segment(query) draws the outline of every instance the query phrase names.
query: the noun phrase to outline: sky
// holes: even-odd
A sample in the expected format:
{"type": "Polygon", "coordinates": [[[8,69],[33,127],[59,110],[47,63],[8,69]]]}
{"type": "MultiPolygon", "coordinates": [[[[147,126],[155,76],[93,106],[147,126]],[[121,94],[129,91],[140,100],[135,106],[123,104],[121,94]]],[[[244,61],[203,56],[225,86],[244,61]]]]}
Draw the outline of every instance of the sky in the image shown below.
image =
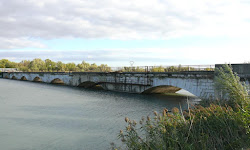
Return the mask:
{"type": "Polygon", "coordinates": [[[250,62],[250,0],[138,0],[28,0],[0,0],[0,59],[8,59],[12,61],[18,62],[25,59],[30,60],[37,58],[46,59],[48,58],[54,61],[73,62],[78,63],[83,61],[99,64],[107,64],[111,66],[129,66],[132,60],[134,66],[161,65],[197,65],[227,63],[241,63],[250,62]]]}

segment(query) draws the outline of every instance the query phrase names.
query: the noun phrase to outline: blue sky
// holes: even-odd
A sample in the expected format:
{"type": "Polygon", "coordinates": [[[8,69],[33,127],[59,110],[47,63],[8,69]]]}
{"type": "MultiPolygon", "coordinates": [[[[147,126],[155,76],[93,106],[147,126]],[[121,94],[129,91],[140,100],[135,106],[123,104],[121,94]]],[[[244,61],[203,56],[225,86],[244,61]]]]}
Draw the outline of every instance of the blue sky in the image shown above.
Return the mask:
{"type": "Polygon", "coordinates": [[[16,62],[26,59],[32,60],[33,58],[51,59],[55,61],[72,62],[78,63],[84,60],[88,62],[100,64],[104,63],[113,66],[128,66],[130,61],[134,61],[136,65],[142,66],[147,65],[176,65],[181,64],[185,65],[227,63],[239,63],[250,62],[250,20],[250,1],[246,0],[222,0],[218,1],[212,0],[192,0],[188,1],[180,0],[115,0],[42,0],[38,1],[34,0],[25,1],[7,0],[0,0],[0,59],[5,58],[16,62]]]}
{"type": "Polygon", "coordinates": [[[189,46],[204,46],[208,47],[212,45],[215,46],[224,45],[231,42],[238,42],[242,41],[242,39],[223,37],[212,37],[214,38],[204,37],[193,36],[189,37],[182,37],[170,39],[152,39],[130,40],[122,40],[100,39],[83,39],[79,38],[69,39],[61,39],[45,40],[41,40],[43,44],[47,46],[48,49],[55,50],[77,50],[86,49],[86,50],[90,49],[94,50],[103,49],[115,49],[124,48],[128,49],[139,48],[179,48],[189,46]]]}

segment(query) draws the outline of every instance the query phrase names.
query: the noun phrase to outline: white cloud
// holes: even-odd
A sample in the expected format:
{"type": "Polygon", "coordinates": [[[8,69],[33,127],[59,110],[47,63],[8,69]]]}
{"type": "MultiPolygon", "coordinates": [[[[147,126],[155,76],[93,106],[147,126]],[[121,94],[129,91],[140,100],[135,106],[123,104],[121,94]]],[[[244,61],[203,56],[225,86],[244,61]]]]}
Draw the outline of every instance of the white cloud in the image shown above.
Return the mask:
{"type": "Polygon", "coordinates": [[[44,48],[47,47],[38,41],[34,40],[30,40],[26,38],[6,38],[0,37],[0,49],[11,49],[22,48],[31,47],[40,48],[44,48]]]}
{"type": "Polygon", "coordinates": [[[43,59],[49,58],[53,60],[72,61],[79,62],[83,60],[114,65],[118,64],[123,65],[129,65],[129,61],[134,60],[136,65],[178,65],[175,63],[186,64],[208,64],[229,62],[234,63],[249,61],[250,50],[250,44],[248,42],[250,38],[250,2],[247,0],[193,0],[186,1],[182,0],[38,0],[0,0],[0,59],[7,58],[11,60],[18,61],[25,59],[33,59],[39,57],[43,59]],[[193,37],[191,36],[206,37],[222,37],[238,39],[245,39],[241,42],[234,42],[208,46],[193,46],[174,48],[151,48],[145,49],[139,48],[121,49],[109,49],[97,50],[61,51],[43,50],[47,48],[41,40],[64,38],[107,39],[169,39],[179,37],[193,37]],[[40,48],[42,49],[31,51],[16,50],[22,48],[40,48]]]}
{"type": "MultiPolygon", "coordinates": [[[[46,39],[50,39],[70,37],[85,38],[99,38],[122,39],[149,39],[170,38],[178,36],[188,36],[192,35],[207,36],[230,36],[234,37],[249,36],[250,31],[249,27],[250,11],[250,5],[248,1],[236,0],[222,0],[218,1],[212,0],[191,0],[187,1],[179,0],[102,0],[38,0],[0,0],[0,38],[6,40],[11,39],[28,40],[28,37],[46,39]]],[[[17,47],[20,45],[13,42],[9,47],[17,47]]],[[[0,48],[8,47],[2,41],[0,48]]]]}
{"type": "Polygon", "coordinates": [[[129,66],[129,61],[134,61],[136,65],[142,66],[149,65],[176,65],[180,64],[185,65],[201,65],[205,64],[228,63],[241,63],[250,61],[249,56],[249,44],[245,44],[239,47],[238,44],[228,46],[226,45],[218,47],[199,47],[191,46],[183,48],[151,48],[143,49],[139,48],[135,49],[116,49],[90,50],[75,50],[71,51],[63,50],[53,50],[55,51],[47,50],[32,51],[30,50],[10,50],[0,51],[0,59],[4,58],[8,58],[13,61],[20,61],[26,59],[31,60],[35,58],[47,59],[48,58],[57,61],[70,62],[74,61],[74,62],[78,63],[84,60],[88,62],[100,64],[105,63],[112,66],[129,66]]]}

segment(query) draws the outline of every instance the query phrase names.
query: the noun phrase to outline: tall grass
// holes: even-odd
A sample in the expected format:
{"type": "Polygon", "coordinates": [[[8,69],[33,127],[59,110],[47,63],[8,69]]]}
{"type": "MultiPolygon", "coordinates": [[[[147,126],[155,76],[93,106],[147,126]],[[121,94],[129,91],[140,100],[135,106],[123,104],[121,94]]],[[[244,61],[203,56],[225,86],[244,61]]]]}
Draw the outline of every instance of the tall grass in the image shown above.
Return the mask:
{"type": "Polygon", "coordinates": [[[241,106],[241,107],[250,105],[249,104],[249,93],[248,95],[249,90],[249,86],[244,83],[241,82],[239,76],[238,77],[237,73],[233,72],[232,67],[229,65],[223,65],[222,67],[218,68],[216,68],[215,73],[215,86],[217,93],[221,95],[221,99],[228,99],[228,101],[232,102],[241,106]]]}
{"type": "Polygon", "coordinates": [[[239,77],[233,72],[231,66],[225,65],[221,68],[216,70],[215,86],[218,92],[222,92],[227,100],[223,105],[211,104],[207,107],[199,106],[195,106],[187,111],[182,112],[176,108],[172,109],[171,113],[165,108],[161,114],[154,112],[154,116],[143,117],[139,122],[133,121],[126,117],[125,119],[127,126],[125,130],[120,131],[119,137],[123,143],[124,149],[147,150],[183,149],[184,150],[188,149],[192,150],[209,149],[246,149],[250,148],[249,127],[250,122],[249,107],[249,102],[248,87],[240,82],[239,77]]]}

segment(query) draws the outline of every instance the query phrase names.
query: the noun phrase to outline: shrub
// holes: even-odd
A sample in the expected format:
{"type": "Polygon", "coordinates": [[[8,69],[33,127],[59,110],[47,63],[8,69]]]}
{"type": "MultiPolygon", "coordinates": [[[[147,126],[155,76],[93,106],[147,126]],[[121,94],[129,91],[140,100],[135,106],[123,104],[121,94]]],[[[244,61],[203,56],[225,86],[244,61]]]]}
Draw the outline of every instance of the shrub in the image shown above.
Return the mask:
{"type": "Polygon", "coordinates": [[[239,114],[233,111],[232,107],[222,107],[218,105],[212,105],[208,107],[197,106],[189,111],[183,113],[179,112],[177,108],[173,108],[172,113],[168,113],[165,109],[162,114],[154,113],[155,115],[152,120],[148,115],[147,119],[142,118],[140,121],[140,127],[137,127],[137,123],[127,118],[126,121],[128,124],[125,131],[120,131],[119,137],[126,146],[127,149],[143,149],[147,150],[170,149],[236,149],[246,147],[248,147],[249,138],[244,127],[244,124],[239,116],[239,114]]]}

